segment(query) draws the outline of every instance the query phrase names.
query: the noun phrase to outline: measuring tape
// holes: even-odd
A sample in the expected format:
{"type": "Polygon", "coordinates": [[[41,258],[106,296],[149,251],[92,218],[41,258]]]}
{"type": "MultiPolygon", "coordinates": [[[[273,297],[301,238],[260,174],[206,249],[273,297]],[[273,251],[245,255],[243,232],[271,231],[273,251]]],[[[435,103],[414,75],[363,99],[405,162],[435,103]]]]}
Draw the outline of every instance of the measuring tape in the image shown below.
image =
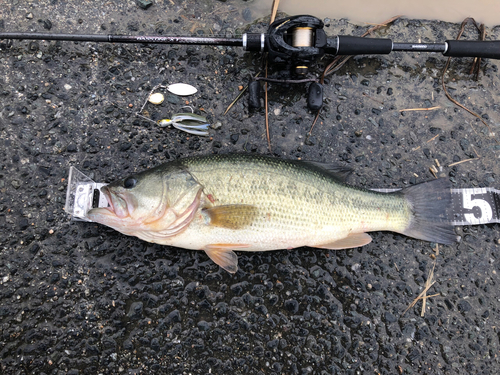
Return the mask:
{"type": "Polygon", "coordinates": [[[449,218],[453,225],[473,225],[493,223],[500,223],[500,191],[492,188],[468,188],[466,189],[451,189],[452,197],[452,206],[449,218]]]}
{"type": "MultiPolygon", "coordinates": [[[[448,215],[448,219],[454,226],[487,224],[500,222],[500,191],[493,188],[468,188],[464,189],[451,189],[452,205],[448,215]]],[[[92,208],[101,207],[107,207],[108,203],[103,194],[100,194],[99,189],[106,184],[100,183],[96,183],[75,168],[71,166],[68,182],[65,211],[72,215],[72,220],[86,221],[90,221],[86,216],[87,212],[92,208]]],[[[370,189],[379,192],[387,193],[396,191],[401,189],[370,189]]]]}

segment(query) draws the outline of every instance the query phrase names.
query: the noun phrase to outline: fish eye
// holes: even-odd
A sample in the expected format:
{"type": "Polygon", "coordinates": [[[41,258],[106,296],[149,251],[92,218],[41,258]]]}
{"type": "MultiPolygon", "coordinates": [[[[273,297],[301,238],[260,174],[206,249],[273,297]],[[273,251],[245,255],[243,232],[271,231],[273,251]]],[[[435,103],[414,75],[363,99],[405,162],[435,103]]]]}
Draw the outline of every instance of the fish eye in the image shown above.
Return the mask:
{"type": "Polygon", "coordinates": [[[134,176],[130,176],[125,179],[123,184],[124,188],[129,189],[130,189],[136,186],[137,182],[137,180],[134,176]]]}

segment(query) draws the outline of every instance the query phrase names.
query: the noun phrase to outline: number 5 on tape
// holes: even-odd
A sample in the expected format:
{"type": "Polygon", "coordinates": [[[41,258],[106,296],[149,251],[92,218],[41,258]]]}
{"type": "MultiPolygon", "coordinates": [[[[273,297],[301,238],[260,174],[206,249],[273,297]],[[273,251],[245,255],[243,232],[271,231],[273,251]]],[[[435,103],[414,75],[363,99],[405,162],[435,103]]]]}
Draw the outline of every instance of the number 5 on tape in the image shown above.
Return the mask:
{"type": "Polygon", "coordinates": [[[496,223],[500,222],[500,217],[499,213],[500,205],[500,191],[492,188],[472,188],[470,189],[451,189],[452,195],[452,217],[450,218],[454,225],[472,225],[492,223],[496,223]]]}

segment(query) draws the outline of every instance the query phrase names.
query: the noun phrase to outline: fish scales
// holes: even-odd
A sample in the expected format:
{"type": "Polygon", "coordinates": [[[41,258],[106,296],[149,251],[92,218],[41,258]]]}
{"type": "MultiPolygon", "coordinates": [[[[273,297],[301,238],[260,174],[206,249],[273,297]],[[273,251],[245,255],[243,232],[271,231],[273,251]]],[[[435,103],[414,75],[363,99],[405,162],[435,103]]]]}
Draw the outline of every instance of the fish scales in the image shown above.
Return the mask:
{"type": "Polygon", "coordinates": [[[89,210],[88,217],[92,220],[109,226],[123,233],[136,236],[147,241],[189,249],[204,250],[211,259],[230,272],[237,271],[237,257],[233,250],[250,251],[264,251],[307,246],[330,249],[352,248],[368,244],[372,239],[366,232],[380,230],[394,231],[416,238],[447,244],[455,242],[457,238],[451,225],[443,220],[451,203],[451,195],[448,181],[443,179],[411,186],[399,192],[384,194],[350,186],[344,183],[346,169],[334,165],[280,159],[250,154],[231,154],[187,158],[168,163],[114,182],[101,189],[110,203],[110,207],[89,210]]]}
{"type": "Polygon", "coordinates": [[[267,237],[290,239],[307,238],[310,246],[323,242],[327,239],[335,239],[335,226],[340,236],[347,232],[358,230],[362,222],[367,230],[401,230],[408,226],[410,209],[401,197],[357,189],[341,184],[323,170],[307,167],[307,163],[296,163],[280,159],[274,159],[258,156],[250,159],[244,155],[235,155],[231,158],[215,156],[201,158],[190,158],[184,162],[190,172],[203,186],[206,194],[211,194],[219,205],[234,204],[246,204],[258,206],[260,215],[251,224],[252,235],[260,237],[262,242],[267,237]],[[390,212],[390,223],[386,216],[390,212]]]}

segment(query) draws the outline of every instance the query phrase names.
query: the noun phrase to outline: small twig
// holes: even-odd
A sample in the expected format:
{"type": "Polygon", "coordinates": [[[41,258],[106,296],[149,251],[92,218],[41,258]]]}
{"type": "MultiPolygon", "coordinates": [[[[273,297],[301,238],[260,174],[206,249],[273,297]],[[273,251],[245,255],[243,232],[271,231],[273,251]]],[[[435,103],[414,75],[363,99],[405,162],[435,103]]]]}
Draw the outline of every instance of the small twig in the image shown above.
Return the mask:
{"type": "Polygon", "coordinates": [[[424,290],[420,293],[418,297],[413,300],[413,301],[402,314],[403,316],[410,309],[414,307],[419,300],[422,299],[423,301],[421,313],[422,318],[423,317],[425,313],[426,301],[428,298],[434,297],[440,295],[440,293],[435,294],[427,296],[427,292],[435,283],[435,281],[433,281],[434,274],[434,270],[436,262],[434,260],[433,266],[429,273],[428,277],[425,284],[424,290]]]}
{"type": "MultiPolygon", "coordinates": [[[[272,151],[271,146],[270,135],[269,124],[268,103],[268,82],[265,82],[264,86],[265,96],[265,118],[266,134],[268,145],[269,152],[271,152],[272,151]]],[[[267,79],[268,71],[268,65],[266,60],[265,72],[265,76],[267,79]]]]}
{"type": "MultiPolygon", "coordinates": [[[[437,135],[425,142],[428,143],[432,141],[437,138],[440,134],[437,134],[437,135]]],[[[420,149],[423,146],[419,146],[417,147],[412,149],[412,151],[416,151],[420,149]]]]}
{"type": "Polygon", "coordinates": [[[273,2],[271,15],[270,24],[274,22],[278,9],[279,4],[280,0],[274,0],[273,2]]]}
{"type": "MultiPolygon", "coordinates": [[[[247,90],[249,85],[246,85],[240,92],[238,96],[234,99],[226,109],[223,115],[226,115],[228,112],[234,105],[242,96],[246,90],[247,90]]],[[[258,72],[256,76],[253,78],[257,78],[260,74],[262,72],[258,72]]]]}
{"type": "MultiPolygon", "coordinates": [[[[435,282],[432,281],[434,277],[434,271],[436,263],[435,259],[433,265],[433,266],[429,273],[428,277],[426,281],[426,285],[427,291],[435,282]]],[[[426,299],[432,296],[426,296],[426,293],[424,293],[422,297],[423,302],[422,306],[421,315],[422,318],[425,315],[426,299]]],[[[440,294],[436,294],[434,296],[438,295],[440,294]]]]}
{"type": "Polygon", "coordinates": [[[377,26],[381,27],[385,27],[388,25],[386,24],[380,24],[374,23],[364,22],[364,24],[369,25],[377,26]]]}
{"type": "Polygon", "coordinates": [[[429,111],[439,109],[442,107],[440,106],[434,106],[436,107],[420,108],[415,108],[403,109],[399,110],[399,112],[414,111],[429,111]]]}
{"type": "Polygon", "coordinates": [[[481,157],[478,153],[473,145],[471,145],[471,146],[473,150],[476,155],[477,158],[480,158],[481,157]]]}
{"type": "Polygon", "coordinates": [[[438,178],[437,175],[438,172],[435,166],[433,165],[432,164],[430,168],[429,166],[430,173],[431,172],[436,179],[438,178]]]}
{"type": "Polygon", "coordinates": [[[438,134],[432,138],[425,143],[428,143],[432,141],[438,137],[440,135],[438,134]]]}
{"type": "MultiPolygon", "coordinates": [[[[475,57],[469,74],[474,74],[474,79],[477,81],[479,78],[480,67],[481,61],[481,57],[475,57]]],[[[484,24],[481,24],[478,29],[480,33],[480,40],[483,41],[485,40],[486,33],[484,24]]],[[[477,28],[477,23],[476,26],[477,28]]]]}
{"type": "MultiPolygon", "coordinates": [[[[268,82],[265,82],[264,88],[265,94],[265,99],[264,97],[265,105],[265,117],[266,133],[268,144],[268,148],[270,153],[272,151],[271,147],[270,136],[269,125],[268,102],[268,82]]],[[[272,11],[270,21],[270,25],[274,22],[278,8],[279,4],[279,0],[274,0],[273,3],[272,7],[272,11]]],[[[268,63],[266,60],[265,71],[265,77],[267,80],[268,76],[268,63]]]]}
{"type": "Polygon", "coordinates": [[[433,282],[429,285],[427,285],[427,282],[424,289],[419,295],[418,297],[413,300],[413,301],[403,313],[402,315],[403,315],[410,309],[414,307],[419,300],[425,298],[423,297],[428,298],[428,296],[426,296],[428,289],[430,289],[435,282],[433,282]]]}
{"type": "Polygon", "coordinates": [[[449,166],[447,167],[451,167],[462,163],[472,161],[480,159],[478,158],[469,158],[471,159],[467,159],[457,162],[447,165],[449,166]]]}

